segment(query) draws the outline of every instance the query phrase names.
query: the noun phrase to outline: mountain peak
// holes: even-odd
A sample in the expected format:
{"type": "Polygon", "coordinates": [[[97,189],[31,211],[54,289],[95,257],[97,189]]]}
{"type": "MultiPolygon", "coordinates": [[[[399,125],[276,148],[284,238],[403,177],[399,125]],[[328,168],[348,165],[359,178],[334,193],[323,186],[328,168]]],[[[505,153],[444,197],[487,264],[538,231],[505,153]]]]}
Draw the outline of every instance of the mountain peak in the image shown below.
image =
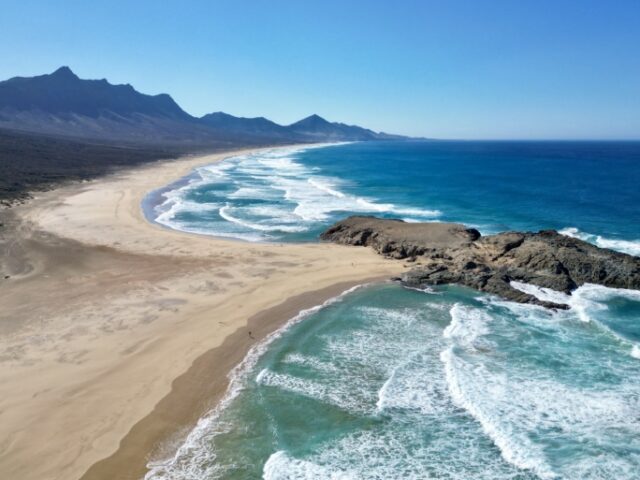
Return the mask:
{"type": "Polygon", "coordinates": [[[325,119],[316,114],[313,114],[292,124],[291,127],[302,128],[321,128],[326,127],[332,124],[325,119]]]}
{"type": "Polygon", "coordinates": [[[51,75],[52,76],[62,78],[71,78],[76,79],[78,78],[76,74],[67,66],[61,66],[61,67],[54,71],[51,75]]]}
{"type": "Polygon", "coordinates": [[[325,122],[329,123],[327,120],[320,116],[316,114],[313,114],[300,121],[302,121],[311,122],[309,121],[318,122],[325,122]]]}

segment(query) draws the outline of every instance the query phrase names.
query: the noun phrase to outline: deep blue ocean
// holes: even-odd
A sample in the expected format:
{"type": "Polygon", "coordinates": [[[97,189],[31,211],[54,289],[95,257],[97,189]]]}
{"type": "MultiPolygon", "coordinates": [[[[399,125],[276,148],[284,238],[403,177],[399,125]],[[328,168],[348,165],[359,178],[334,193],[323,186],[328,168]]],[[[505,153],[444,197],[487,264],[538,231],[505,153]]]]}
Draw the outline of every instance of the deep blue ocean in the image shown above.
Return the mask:
{"type": "MultiPolygon", "coordinates": [[[[223,402],[201,420],[174,457],[150,464],[149,479],[522,479],[640,479],[640,292],[584,285],[570,296],[520,283],[513,287],[571,306],[567,311],[551,311],[535,306],[516,304],[453,285],[420,291],[385,283],[363,286],[298,315],[254,349],[232,373],[232,384],[223,402]]],[[[316,241],[319,232],[336,220],[353,213],[402,218],[408,221],[457,221],[473,226],[485,234],[507,230],[555,229],[605,247],[640,256],[640,143],[588,142],[387,142],[346,144],[304,149],[287,148],[231,158],[204,168],[149,196],[145,204],[147,215],[165,226],[197,233],[267,242],[316,241]]]]}

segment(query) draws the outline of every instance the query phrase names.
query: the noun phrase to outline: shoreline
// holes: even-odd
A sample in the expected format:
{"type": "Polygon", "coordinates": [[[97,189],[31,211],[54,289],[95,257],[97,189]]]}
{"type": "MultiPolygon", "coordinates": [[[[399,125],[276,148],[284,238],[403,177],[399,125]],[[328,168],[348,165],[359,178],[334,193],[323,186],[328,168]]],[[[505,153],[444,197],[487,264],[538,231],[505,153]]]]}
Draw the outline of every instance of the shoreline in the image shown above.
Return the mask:
{"type": "Polygon", "coordinates": [[[259,149],[249,149],[149,164],[40,194],[25,205],[12,208],[18,218],[10,255],[3,259],[2,272],[11,276],[3,281],[0,346],[0,386],[7,394],[0,402],[0,473],[9,478],[34,479],[105,478],[141,478],[153,450],[191,429],[196,413],[198,417],[212,407],[212,400],[225,392],[228,368],[217,364],[216,372],[197,373],[200,367],[225,352],[224,359],[236,366],[249,349],[247,330],[266,335],[286,322],[301,309],[316,305],[344,286],[395,276],[403,269],[401,263],[380,258],[373,251],[320,243],[296,244],[250,243],[177,231],[146,220],[141,205],[146,194],[188,175],[194,168],[259,149]],[[161,412],[166,404],[186,406],[171,419],[161,412]],[[137,461],[138,472],[128,463],[137,461]]]}
{"type": "MultiPolygon", "coordinates": [[[[239,328],[225,339],[223,344],[200,355],[187,370],[173,381],[171,391],[154,407],[153,411],[136,423],[122,440],[118,449],[114,454],[92,465],[80,480],[94,480],[108,478],[116,471],[122,480],[140,480],[148,470],[149,462],[170,460],[184,442],[199,420],[211,413],[228,394],[231,382],[229,374],[246,359],[253,347],[258,346],[271,335],[286,328],[290,321],[304,311],[321,305],[362,283],[346,282],[332,285],[320,290],[307,292],[288,299],[279,305],[257,313],[248,320],[246,325],[239,328]],[[126,475],[121,470],[123,464],[127,464],[126,475]]],[[[365,279],[364,283],[380,281],[384,278],[365,279]]]]}

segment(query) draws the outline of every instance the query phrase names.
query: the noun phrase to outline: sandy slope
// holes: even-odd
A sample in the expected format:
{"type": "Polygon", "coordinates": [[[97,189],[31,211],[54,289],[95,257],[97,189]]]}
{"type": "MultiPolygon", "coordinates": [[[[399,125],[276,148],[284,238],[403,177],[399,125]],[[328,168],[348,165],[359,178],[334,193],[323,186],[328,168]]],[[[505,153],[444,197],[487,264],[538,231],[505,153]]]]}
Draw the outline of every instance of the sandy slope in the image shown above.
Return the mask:
{"type": "Polygon", "coordinates": [[[85,478],[140,478],[147,456],[165,444],[169,435],[177,439],[224,390],[228,369],[240,360],[251,344],[285,321],[299,309],[314,305],[355,283],[398,274],[402,264],[385,260],[369,250],[325,244],[289,245],[250,244],[179,233],[146,222],[139,203],[147,192],[188,173],[195,166],[218,161],[228,155],[216,155],[158,163],[42,194],[29,204],[14,209],[18,219],[5,235],[2,259],[2,277],[0,281],[0,479],[79,479],[93,464],[110,456],[89,470],[85,478]]]}

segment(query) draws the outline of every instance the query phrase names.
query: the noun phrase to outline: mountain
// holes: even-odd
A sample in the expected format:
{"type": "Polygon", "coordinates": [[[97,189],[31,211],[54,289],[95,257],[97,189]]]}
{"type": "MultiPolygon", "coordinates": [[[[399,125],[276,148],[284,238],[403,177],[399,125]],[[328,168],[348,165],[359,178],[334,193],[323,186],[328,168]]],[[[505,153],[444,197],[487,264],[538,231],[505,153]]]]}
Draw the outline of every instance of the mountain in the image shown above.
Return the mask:
{"type": "Polygon", "coordinates": [[[213,130],[200,125],[198,120],[182,110],[168,94],[150,96],[138,92],[130,85],[113,85],[105,80],[85,80],[78,77],[67,67],[61,67],[53,73],[34,77],[16,77],[0,83],[0,128],[81,138],[142,144],[178,144],[199,146],[224,144],[226,139],[213,130]]]}
{"type": "Polygon", "coordinates": [[[96,118],[106,115],[130,116],[135,114],[164,117],[179,120],[189,120],[193,118],[181,109],[169,95],[163,94],[152,96],[139,93],[130,85],[112,85],[105,80],[82,80],[67,67],[62,67],[51,74],[38,76],[30,78],[16,77],[0,83],[0,104],[4,108],[14,109],[18,111],[32,111],[37,110],[54,115],[73,114],[96,118]]]}
{"type": "Polygon", "coordinates": [[[315,142],[357,140],[374,140],[404,138],[375,132],[361,127],[329,122],[315,114],[288,126],[282,126],[262,117],[254,118],[237,117],[221,112],[212,113],[197,119],[184,111],[168,94],[148,95],[138,92],[130,85],[114,85],[105,80],[82,80],[67,67],[61,67],[52,73],[33,77],[15,77],[0,83],[0,128],[43,134],[102,141],[149,145],[176,145],[202,148],[260,144],[273,144],[291,142],[315,142]]]}
{"type": "Polygon", "coordinates": [[[403,137],[380,133],[358,126],[347,125],[342,123],[330,122],[315,114],[314,114],[288,126],[287,129],[293,133],[309,139],[315,139],[318,141],[339,141],[356,140],[363,141],[393,139],[401,139],[403,137]]]}
{"type": "Polygon", "coordinates": [[[296,136],[289,129],[263,117],[248,118],[242,117],[238,117],[222,112],[216,112],[205,115],[200,118],[200,122],[220,132],[226,132],[230,134],[241,135],[252,135],[267,138],[274,138],[291,139],[296,136]]]}

